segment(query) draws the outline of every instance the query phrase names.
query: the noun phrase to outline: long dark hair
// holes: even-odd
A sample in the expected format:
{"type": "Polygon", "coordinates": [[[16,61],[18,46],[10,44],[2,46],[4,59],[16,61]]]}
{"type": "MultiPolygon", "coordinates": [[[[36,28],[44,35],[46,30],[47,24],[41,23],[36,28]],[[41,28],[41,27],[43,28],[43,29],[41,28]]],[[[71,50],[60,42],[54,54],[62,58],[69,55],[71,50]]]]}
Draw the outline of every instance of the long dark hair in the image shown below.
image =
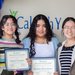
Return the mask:
{"type": "Polygon", "coordinates": [[[34,56],[36,52],[35,51],[34,44],[36,36],[36,29],[38,20],[42,20],[41,19],[45,22],[46,31],[46,35],[45,36],[47,40],[47,42],[51,41],[52,36],[53,38],[53,33],[51,29],[51,27],[49,21],[46,16],[42,14],[38,14],[38,15],[34,17],[32,24],[30,26],[30,30],[27,36],[28,38],[29,36],[31,40],[30,51],[30,57],[33,57],[34,56]]]}
{"type": "Polygon", "coordinates": [[[21,42],[19,38],[18,27],[19,27],[17,23],[17,20],[14,16],[10,15],[4,15],[1,20],[0,23],[0,38],[2,38],[3,34],[3,32],[2,28],[8,19],[11,18],[15,24],[16,25],[16,29],[15,33],[16,39],[15,40],[18,45],[20,42],[21,42]]]}

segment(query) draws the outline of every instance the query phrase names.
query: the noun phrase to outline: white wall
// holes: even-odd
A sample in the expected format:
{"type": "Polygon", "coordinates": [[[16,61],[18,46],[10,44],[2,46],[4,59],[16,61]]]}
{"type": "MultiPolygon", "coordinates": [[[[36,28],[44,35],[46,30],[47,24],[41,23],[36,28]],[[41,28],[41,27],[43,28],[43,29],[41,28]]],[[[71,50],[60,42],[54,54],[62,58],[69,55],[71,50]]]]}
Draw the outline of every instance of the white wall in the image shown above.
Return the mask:
{"type": "Polygon", "coordinates": [[[64,39],[61,35],[61,29],[62,21],[68,16],[73,16],[74,18],[75,14],[75,0],[4,0],[3,8],[2,8],[1,12],[1,16],[5,15],[6,14],[10,14],[10,9],[13,13],[13,11],[17,11],[16,17],[19,18],[18,21],[19,26],[24,28],[18,30],[21,32],[20,38],[22,39],[25,35],[26,36],[29,30],[29,27],[25,29],[24,27],[28,25],[31,26],[30,25],[30,19],[31,21],[30,16],[32,16],[32,18],[36,15],[41,13],[42,14],[46,15],[46,16],[51,18],[49,20],[51,24],[51,27],[53,22],[53,29],[54,33],[58,35],[58,39],[59,37],[60,41],[63,41],[64,39]],[[57,29],[57,26],[59,26],[59,29],[57,29]],[[60,19],[60,23],[59,21],[60,19]],[[52,20],[52,24],[51,22],[52,20]],[[58,25],[57,23],[58,21],[58,25]],[[28,21],[28,24],[27,23],[28,21]]]}

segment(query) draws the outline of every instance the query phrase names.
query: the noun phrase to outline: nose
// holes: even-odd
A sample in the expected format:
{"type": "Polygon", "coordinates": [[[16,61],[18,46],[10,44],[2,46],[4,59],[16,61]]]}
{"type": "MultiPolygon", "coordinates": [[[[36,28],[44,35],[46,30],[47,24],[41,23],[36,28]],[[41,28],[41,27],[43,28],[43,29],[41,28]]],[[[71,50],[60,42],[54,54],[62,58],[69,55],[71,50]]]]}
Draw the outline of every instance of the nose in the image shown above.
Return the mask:
{"type": "Polygon", "coordinates": [[[10,23],[9,27],[12,28],[12,25],[10,23]]]}
{"type": "Polygon", "coordinates": [[[72,28],[70,26],[68,29],[69,34],[71,31],[72,33],[72,28]]]}
{"type": "Polygon", "coordinates": [[[43,28],[41,26],[39,30],[41,32],[43,32],[43,28]]]}

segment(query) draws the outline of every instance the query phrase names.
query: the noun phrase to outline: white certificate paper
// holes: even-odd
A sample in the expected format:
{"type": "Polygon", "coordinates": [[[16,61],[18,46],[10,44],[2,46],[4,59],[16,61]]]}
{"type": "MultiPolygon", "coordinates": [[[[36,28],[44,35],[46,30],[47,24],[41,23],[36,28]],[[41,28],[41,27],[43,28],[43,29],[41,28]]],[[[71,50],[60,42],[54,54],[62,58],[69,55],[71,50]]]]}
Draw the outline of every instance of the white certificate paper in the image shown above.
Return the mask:
{"type": "Polygon", "coordinates": [[[29,66],[26,59],[28,58],[28,50],[22,49],[9,49],[11,50],[7,50],[5,51],[6,59],[6,68],[9,70],[28,70],[29,68],[29,66]]]}
{"type": "Polygon", "coordinates": [[[56,67],[55,58],[48,58],[50,59],[44,58],[45,59],[41,58],[42,59],[38,58],[39,59],[35,58],[37,59],[32,59],[32,67],[33,75],[54,75],[52,74],[56,71],[56,67]]]}

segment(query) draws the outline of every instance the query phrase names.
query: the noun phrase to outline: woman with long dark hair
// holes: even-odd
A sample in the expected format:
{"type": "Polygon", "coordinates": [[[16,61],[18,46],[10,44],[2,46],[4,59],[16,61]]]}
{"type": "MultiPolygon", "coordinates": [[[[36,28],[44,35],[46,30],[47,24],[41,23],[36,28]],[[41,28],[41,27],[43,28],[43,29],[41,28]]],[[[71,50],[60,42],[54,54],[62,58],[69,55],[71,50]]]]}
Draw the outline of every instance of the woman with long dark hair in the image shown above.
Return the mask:
{"type": "Polygon", "coordinates": [[[36,15],[33,19],[31,26],[30,24],[30,29],[28,34],[24,40],[23,39],[24,48],[28,48],[29,50],[29,54],[30,58],[37,57],[51,57],[55,58],[55,54],[57,47],[57,46],[59,42],[55,35],[53,34],[49,21],[46,16],[42,14],[40,14],[36,15]]]}

